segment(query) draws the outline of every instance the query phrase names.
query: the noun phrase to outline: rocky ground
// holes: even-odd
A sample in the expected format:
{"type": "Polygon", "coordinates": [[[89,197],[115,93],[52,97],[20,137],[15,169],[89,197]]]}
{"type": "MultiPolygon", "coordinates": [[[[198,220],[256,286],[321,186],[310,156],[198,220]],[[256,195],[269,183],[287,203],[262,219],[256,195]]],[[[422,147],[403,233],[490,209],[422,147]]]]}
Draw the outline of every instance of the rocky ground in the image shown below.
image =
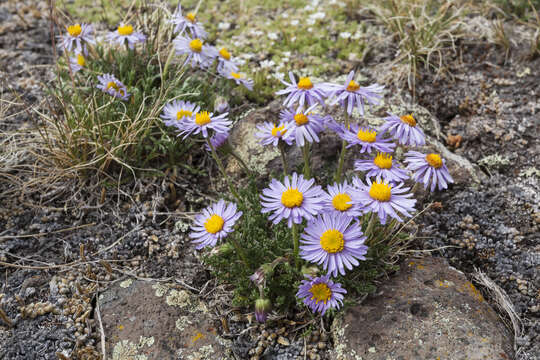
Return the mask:
{"type": "MultiPolygon", "coordinates": [[[[332,358],[334,345],[327,324],[308,323],[300,313],[297,318],[284,319],[275,314],[271,325],[265,327],[254,324],[249,309],[230,308],[230,293],[226,285],[218,284],[201,263],[187,237],[190,211],[206,203],[207,192],[192,185],[199,180],[188,174],[163,178],[145,178],[99,194],[90,194],[72,188],[74,182],[42,188],[34,186],[20,189],[22,182],[15,176],[19,171],[28,179],[28,167],[19,165],[31,158],[31,153],[17,149],[15,158],[3,157],[0,166],[0,262],[4,275],[0,298],[0,359],[95,359],[101,356],[101,327],[105,327],[107,336],[121,336],[125,323],[118,321],[118,310],[134,289],[143,294],[158,294],[158,284],[166,284],[165,297],[184,294],[183,300],[205,314],[200,323],[201,337],[217,333],[223,341],[217,345],[232,351],[238,360],[261,355],[264,359],[288,359],[296,357],[315,359],[332,358]],[[309,325],[318,325],[312,333],[304,333],[309,325]],[[112,306],[114,299],[120,299],[120,306],[112,306]],[[101,317],[96,316],[99,302],[101,317]]],[[[419,230],[416,247],[448,259],[451,265],[469,275],[478,268],[506,292],[522,322],[516,341],[517,359],[535,359],[540,357],[540,257],[539,162],[540,79],[535,70],[540,67],[539,59],[525,59],[518,48],[508,60],[497,45],[463,44],[463,56],[456,57],[449,70],[453,78],[435,78],[425,73],[417,89],[418,105],[409,107],[431,113],[436,124],[428,132],[433,139],[438,137],[449,152],[469,161],[477,174],[453,172],[460,180],[449,191],[425,196],[425,203],[433,201],[437,204],[416,220],[419,230]]],[[[53,79],[53,55],[46,2],[8,2],[0,4],[0,59],[2,98],[14,103],[0,122],[1,140],[4,148],[26,128],[34,127],[36,119],[28,105],[37,106],[45,99],[46,84],[53,79]]],[[[148,328],[141,326],[139,336],[126,342],[109,339],[107,351],[113,359],[134,359],[152,346],[148,328]]],[[[347,36],[337,35],[348,30],[337,22],[332,25],[340,52],[324,56],[338,57],[340,66],[353,68],[357,60],[339,55],[348,48],[347,36]]],[[[291,47],[255,62],[264,70],[269,63],[296,49],[291,47]]],[[[288,16],[272,17],[271,27],[300,15],[292,9],[281,9],[288,16]]],[[[251,46],[257,37],[259,23],[244,40],[239,36],[238,47],[251,46]]],[[[307,9],[314,24],[326,9],[307,9]]],[[[369,76],[369,67],[389,54],[381,53],[372,57],[364,73],[369,76]]],[[[163,329],[169,326],[187,332],[187,325],[163,322],[163,329]]],[[[325,68],[321,75],[330,78],[342,69],[325,68]]],[[[180,301],[173,316],[187,319],[180,301]]],[[[487,301],[496,306],[490,291],[479,286],[487,301]]],[[[324,66],[311,58],[305,61],[316,69],[324,66]]],[[[194,343],[200,339],[197,334],[181,341],[194,343]]],[[[392,88],[386,96],[395,100],[395,92],[392,88]]],[[[312,51],[313,43],[303,44],[312,51]]]]}

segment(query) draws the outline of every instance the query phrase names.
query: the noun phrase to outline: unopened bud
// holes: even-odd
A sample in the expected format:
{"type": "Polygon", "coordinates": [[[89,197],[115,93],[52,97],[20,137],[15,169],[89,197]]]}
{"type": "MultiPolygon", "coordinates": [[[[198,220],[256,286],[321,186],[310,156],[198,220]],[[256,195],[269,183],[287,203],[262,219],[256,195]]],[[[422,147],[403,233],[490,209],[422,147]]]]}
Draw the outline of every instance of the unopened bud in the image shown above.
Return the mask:
{"type": "Polygon", "coordinates": [[[261,323],[263,323],[266,321],[268,313],[271,309],[272,305],[270,300],[268,299],[264,299],[260,298],[256,300],[255,305],[255,316],[257,321],[261,323]]]}

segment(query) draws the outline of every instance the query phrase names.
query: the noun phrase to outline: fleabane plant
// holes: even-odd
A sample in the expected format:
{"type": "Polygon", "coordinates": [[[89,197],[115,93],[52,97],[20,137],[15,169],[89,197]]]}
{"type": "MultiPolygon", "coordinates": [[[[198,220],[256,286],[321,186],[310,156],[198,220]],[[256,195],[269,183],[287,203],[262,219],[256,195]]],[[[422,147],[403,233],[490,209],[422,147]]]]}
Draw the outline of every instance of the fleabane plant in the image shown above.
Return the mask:
{"type": "Polygon", "coordinates": [[[215,149],[223,144],[231,124],[227,111],[228,104],[214,108],[215,99],[235,91],[236,96],[243,97],[243,89],[252,88],[252,82],[244,75],[240,75],[235,59],[224,46],[219,50],[206,41],[207,34],[195,11],[186,13],[179,5],[172,13],[162,6],[145,8],[145,17],[126,17],[140,20],[120,23],[107,30],[96,32],[96,26],[81,22],[58,26],[65,29],[58,37],[56,45],[59,50],[58,73],[57,81],[51,91],[58,104],[49,115],[43,115],[48,125],[42,132],[61,167],[85,171],[91,169],[100,174],[134,173],[139,169],[158,170],[162,168],[174,166],[184,160],[188,152],[199,148],[193,135],[202,134],[205,139],[211,130],[210,145],[215,149]],[[177,136],[182,136],[182,141],[177,141],[177,136]]]}
{"type": "MultiPolygon", "coordinates": [[[[370,105],[379,105],[383,96],[384,87],[378,84],[362,86],[354,80],[354,72],[349,73],[345,84],[315,83],[308,77],[297,78],[291,72],[283,90],[278,91],[276,95],[285,95],[282,112],[275,115],[276,121],[259,124],[255,136],[262,146],[278,148],[281,154],[283,176],[271,179],[255,198],[240,195],[229,178],[228,185],[236,203],[246,211],[232,232],[226,231],[232,247],[245,269],[251,269],[249,279],[256,290],[255,301],[255,318],[261,322],[267,321],[273,296],[283,304],[283,298],[296,294],[295,300],[322,315],[331,310],[340,308],[347,292],[342,280],[348,282],[347,277],[369,258],[370,250],[390,241],[405,227],[401,225],[416,214],[414,188],[419,184],[432,191],[445,189],[453,181],[440,154],[415,152],[412,147],[425,145],[425,136],[412,114],[388,114],[382,126],[372,128],[363,118],[370,105]],[[310,163],[311,153],[326,131],[336,132],[343,145],[331,184],[318,184],[316,178],[312,176],[310,163]],[[290,147],[300,147],[303,155],[303,174],[293,171],[287,162],[290,147]],[[278,296],[272,287],[281,275],[294,278],[295,291],[278,296]],[[264,248],[263,241],[271,242],[273,230],[276,238],[284,236],[287,244],[284,250],[275,241],[276,247],[262,255],[249,249],[264,248]],[[354,163],[354,175],[344,180],[343,165],[348,152],[357,157],[354,163]],[[265,234],[266,238],[252,237],[254,218],[262,214],[268,217],[259,223],[258,234],[265,234]],[[340,121],[327,114],[330,106],[339,106],[343,114],[340,121]],[[405,154],[402,163],[396,159],[396,151],[400,147],[405,154]],[[357,109],[362,118],[354,118],[353,109],[357,109]],[[275,274],[280,265],[288,270],[275,274]],[[253,213],[254,208],[261,214],[253,213]]],[[[191,236],[199,238],[202,227],[213,228],[216,222],[206,208],[203,213],[208,220],[202,225],[200,214],[191,236]]],[[[211,133],[219,134],[219,120],[203,137],[208,138],[211,133]]],[[[224,177],[228,179],[217,153],[215,158],[224,177]]],[[[228,246],[216,246],[218,255],[228,246]]],[[[217,224],[225,229],[226,221],[219,220],[217,224]]],[[[227,265],[220,270],[227,271],[227,265]]],[[[215,216],[222,216],[216,211],[215,216]]]]}

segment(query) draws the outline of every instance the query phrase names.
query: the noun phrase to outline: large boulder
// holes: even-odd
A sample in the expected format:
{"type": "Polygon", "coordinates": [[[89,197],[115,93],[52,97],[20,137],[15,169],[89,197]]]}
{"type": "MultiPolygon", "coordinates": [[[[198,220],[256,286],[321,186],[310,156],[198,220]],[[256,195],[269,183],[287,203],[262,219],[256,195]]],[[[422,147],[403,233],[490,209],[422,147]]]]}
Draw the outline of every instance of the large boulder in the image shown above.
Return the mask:
{"type": "Polygon", "coordinates": [[[341,316],[336,319],[332,327],[335,345],[332,358],[336,360],[412,360],[419,359],[486,360],[509,359],[513,358],[512,343],[511,336],[497,315],[474,285],[460,272],[449,266],[445,260],[440,258],[426,258],[406,261],[401,267],[400,272],[381,287],[376,295],[369,298],[363,304],[350,308],[341,316]]]}
{"type": "Polygon", "coordinates": [[[220,337],[217,332],[219,324],[214,323],[204,303],[198,300],[196,296],[173,284],[167,284],[127,280],[116,285],[99,295],[98,301],[106,340],[106,347],[108,358],[115,360],[151,360],[174,359],[197,360],[218,360],[231,358],[226,351],[228,341],[220,337]]]}

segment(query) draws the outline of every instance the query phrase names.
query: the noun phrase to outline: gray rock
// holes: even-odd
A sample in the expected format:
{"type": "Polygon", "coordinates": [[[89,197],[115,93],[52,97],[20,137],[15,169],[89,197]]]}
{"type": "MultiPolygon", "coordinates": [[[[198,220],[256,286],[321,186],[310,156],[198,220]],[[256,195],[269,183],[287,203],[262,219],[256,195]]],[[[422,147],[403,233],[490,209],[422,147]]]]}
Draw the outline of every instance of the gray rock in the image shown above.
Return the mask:
{"type": "Polygon", "coordinates": [[[100,312],[105,334],[107,353],[114,360],[141,359],[184,359],[188,360],[219,359],[230,359],[226,348],[230,348],[225,340],[218,335],[217,328],[212,319],[205,304],[188,292],[173,285],[140,281],[126,280],[116,285],[103,293],[99,297],[100,312]]]}
{"type": "Polygon", "coordinates": [[[331,358],[336,360],[425,359],[479,360],[512,359],[513,355],[511,336],[496,314],[473,284],[466,279],[464,275],[448,265],[443,258],[411,259],[404,262],[399,273],[382,286],[377,294],[362,304],[349,309],[334,321],[332,328],[335,346],[331,358]]]}

